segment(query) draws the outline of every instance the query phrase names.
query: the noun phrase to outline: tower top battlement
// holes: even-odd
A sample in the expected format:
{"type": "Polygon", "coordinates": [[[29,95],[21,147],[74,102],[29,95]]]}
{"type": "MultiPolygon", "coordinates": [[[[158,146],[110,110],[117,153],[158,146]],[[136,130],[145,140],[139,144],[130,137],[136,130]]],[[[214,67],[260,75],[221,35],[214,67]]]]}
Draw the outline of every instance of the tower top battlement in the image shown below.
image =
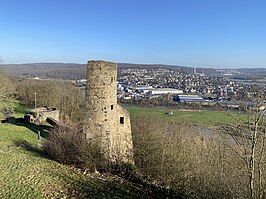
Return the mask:
{"type": "Polygon", "coordinates": [[[108,62],[100,60],[90,60],[92,61],[88,61],[88,69],[101,70],[106,70],[104,69],[111,70],[117,70],[117,64],[110,62],[108,62]]]}

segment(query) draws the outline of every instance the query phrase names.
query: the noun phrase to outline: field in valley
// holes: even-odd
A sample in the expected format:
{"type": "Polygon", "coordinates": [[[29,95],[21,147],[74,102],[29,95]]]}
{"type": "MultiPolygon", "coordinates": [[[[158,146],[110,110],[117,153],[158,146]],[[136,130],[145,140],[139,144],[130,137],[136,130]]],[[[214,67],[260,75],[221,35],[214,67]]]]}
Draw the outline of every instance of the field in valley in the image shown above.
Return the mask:
{"type": "Polygon", "coordinates": [[[146,109],[148,108],[134,107],[126,107],[129,112],[131,117],[133,118],[137,117],[150,118],[159,118],[163,120],[167,120],[183,122],[186,121],[196,126],[216,126],[230,124],[239,120],[242,120],[246,118],[246,116],[242,114],[239,114],[235,112],[216,111],[204,110],[175,110],[163,108],[157,108],[151,109],[153,108],[146,109]],[[169,114],[171,111],[173,114],[169,114]]]}

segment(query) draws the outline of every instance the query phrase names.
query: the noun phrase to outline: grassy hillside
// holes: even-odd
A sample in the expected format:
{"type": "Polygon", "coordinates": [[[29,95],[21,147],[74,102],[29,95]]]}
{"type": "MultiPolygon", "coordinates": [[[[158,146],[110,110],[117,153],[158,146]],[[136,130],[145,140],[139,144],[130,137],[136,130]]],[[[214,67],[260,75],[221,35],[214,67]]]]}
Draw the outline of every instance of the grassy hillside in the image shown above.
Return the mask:
{"type": "MultiPolygon", "coordinates": [[[[47,126],[24,124],[6,124],[0,124],[0,198],[154,198],[157,190],[152,189],[147,185],[135,184],[117,176],[109,174],[91,174],[69,166],[63,165],[49,159],[42,150],[38,147],[44,138],[38,141],[36,132],[40,130],[43,135],[47,134],[47,126]]],[[[132,118],[140,117],[145,119],[145,117],[154,118],[160,118],[163,120],[175,120],[180,121],[188,120],[194,125],[217,126],[215,125],[231,123],[234,118],[238,115],[234,113],[207,111],[174,111],[172,115],[164,114],[170,111],[166,109],[156,109],[134,108],[128,108],[132,118]]],[[[28,109],[20,105],[18,101],[9,102],[15,112],[14,116],[21,117],[28,109]]]]}
{"type": "Polygon", "coordinates": [[[141,198],[142,196],[149,199],[149,194],[145,192],[144,188],[142,186],[133,184],[113,175],[89,174],[73,168],[69,166],[62,165],[49,159],[37,146],[38,145],[37,134],[26,127],[9,124],[0,124],[0,198],[69,198],[141,198]]]}
{"type": "MultiPolygon", "coordinates": [[[[42,142],[44,138],[39,141],[37,138],[37,131],[40,130],[44,136],[45,135],[47,126],[30,124],[16,124],[0,123],[0,198],[35,198],[33,199],[40,198],[139,198],[143,197],[148,198],[150,193],[140,185],[133,184],[115,175],[105,174],[88,173],[72,167],[60,164],[50,159],[45,154],[38,146],[42,142]]],[[[14,108],[15,112],[14,116],[21,117],[28,109],[20,105],[18,101],[14,101],[9,103],[14,108]]]]}
{"type": "MultiPolygon", "coordinates": [[[[15,100],[3,100],[5,101],[0,101],[0,105],[2,105],[2,107],[8,107],[8,108],[13,110],[14,112],[10,115],[12,116],[19,117],[23,117],[25,113],[29,112],[30,109],[29,108],[22,105],[21,104],[19,101],[15,100]]],[[[3,114],[0,114],[0,120],[4,118],[3,114]]]]}

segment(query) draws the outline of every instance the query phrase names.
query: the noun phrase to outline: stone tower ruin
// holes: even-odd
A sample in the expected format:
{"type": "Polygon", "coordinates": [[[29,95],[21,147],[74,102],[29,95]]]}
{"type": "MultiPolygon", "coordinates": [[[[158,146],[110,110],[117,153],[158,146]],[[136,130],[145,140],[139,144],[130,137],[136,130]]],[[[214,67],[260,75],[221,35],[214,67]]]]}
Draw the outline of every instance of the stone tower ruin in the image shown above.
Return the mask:
{"type": "Polygon", "coordinates": [[[133,149],[131,130],[129,113],[117,103],[117,64],[103,61],[89,61],[87,68],[87,77],[86,100],[85,128],[86,138],[89,141],[97,142],[105,156],[112,161],[132,162],[132,147],[133,149]]]}

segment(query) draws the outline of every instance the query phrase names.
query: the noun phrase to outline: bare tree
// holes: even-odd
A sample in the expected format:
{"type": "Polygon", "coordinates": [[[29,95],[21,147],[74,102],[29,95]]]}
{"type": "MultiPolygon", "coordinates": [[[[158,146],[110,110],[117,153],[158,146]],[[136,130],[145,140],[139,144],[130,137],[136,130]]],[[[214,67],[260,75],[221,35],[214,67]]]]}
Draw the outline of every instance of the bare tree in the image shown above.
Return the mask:
{"type": "Polygon", "coordinates": [[[253,108],[250,112],[245,121],[240,121],[233,125],[226,127],[222,130],[227,132],[230,136],[227,140],[227,144],[235,153],[242,161],[246,168],[248,187],[251,199],[257,198],[261,198],[265,197],[265,185],[266,176],[264,175],[265,171],[264,170],[266,166],[265,152],[266,130],[266,124],[264,115],[265,111],[262,111],[257,108],[253,108]]]}
{"type": "MultiPolygon", "coordinates": [[[[8,75],[4,72],[0,70],[0,111],[6,118],[9,114],[13,113],[13,108],[7,103],[6,102],[11,98],[14,93],[15,88],[14,88],[13,84],[8,75]]],[[[3,60],[1,56],[0,57],[0,66],[3,62],[3,60]]]]}
{"type": "Polygon", "coordinates": [[[59,81],[41,80],[24,80],[18,83],[16,88],[18,99],[22,102],[28,106],[34,107],[35,99],[35,93],[37,93],[37,98],[38,106],[42,106],[55,107],[59,108],[60,112],[60,117],[61,119],[81,121],[83,116],[83,112],[82,110],[84,103],[84,97],[80,89],[69,83],[59,81]]]}

